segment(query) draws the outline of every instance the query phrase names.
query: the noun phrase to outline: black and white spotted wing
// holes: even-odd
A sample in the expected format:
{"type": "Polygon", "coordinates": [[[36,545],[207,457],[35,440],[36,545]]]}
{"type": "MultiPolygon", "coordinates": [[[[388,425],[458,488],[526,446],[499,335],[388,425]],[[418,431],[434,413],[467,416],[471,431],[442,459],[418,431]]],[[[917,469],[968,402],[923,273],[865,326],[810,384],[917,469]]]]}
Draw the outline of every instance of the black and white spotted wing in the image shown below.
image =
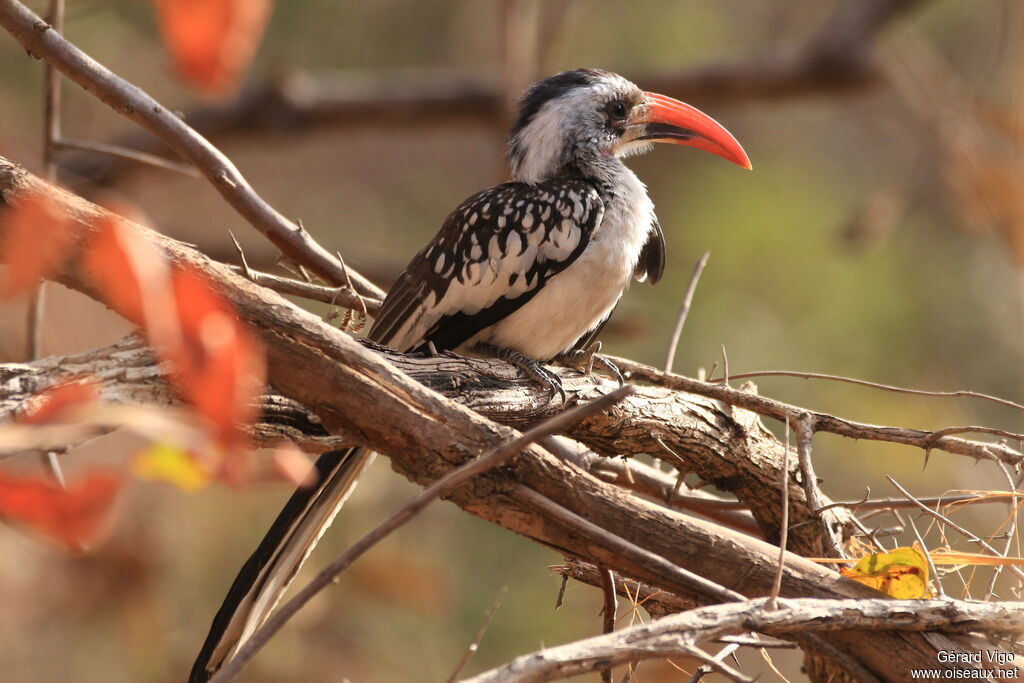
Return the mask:
{"type": "Polygon", "coordinates": [[[549,279],[566,268],[581,254],[600,226],[605,207],[595,187],[582,179],[556,179],[532,185],[515,182],[503,184],[470,197],[449,216],[434,239],[415,256],[386,298],[380,315],[369,333],[370,339],[403,351],[421,350],[431,341],[437,350],[453,349],[526,304],[549,279]]]}

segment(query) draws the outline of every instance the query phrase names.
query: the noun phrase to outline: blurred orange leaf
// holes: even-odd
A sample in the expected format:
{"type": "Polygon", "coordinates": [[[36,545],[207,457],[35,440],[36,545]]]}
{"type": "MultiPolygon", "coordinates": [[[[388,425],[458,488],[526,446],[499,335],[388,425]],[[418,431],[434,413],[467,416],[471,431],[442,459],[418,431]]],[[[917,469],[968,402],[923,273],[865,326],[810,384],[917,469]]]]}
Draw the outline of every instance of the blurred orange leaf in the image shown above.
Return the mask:
{"type": "Polygon", "coordinates": [[[255,414],[257,399],[263,388],[265,372],[262,346],[239,322],[229,304],[215,292],[207,278],[195,269],[178,268],[171,274],[183,344],[170,357],[175,366],[174,376],[179,389],[200,414],[212,422],[222,443],[230,447],[237,446],[245,440],[239,426],[251,422],[255,414]]]}
{"type": "Polygon", "coordinates": [[[103,216],[96,226],[96,232],[85,250],[83,262],[86,273],[110,308],[126,319],[145,328],[152,338],[151,327],[162,323],[171,309],[171,295],[167,285],[168,269],[164,257],[157,249],[141,238],[117,218],[109,214],[103,216]]]}
{"type": "Polygon", "coordinates": [[[189,84],[209,93],[220,93],[233,89],[247,69],[261,40],[272,6],[271,0],[155,0],[161,35],[180,77],[189,84]]]}
{"type": "Polygon", "coordinates": [[[96,401],[98,395],[95,385],[92,381],[74,381],[62,383],[46,389],[38,394],[35,402],[31,404],[29,408],[17,416],[17,423],[35,425],[64,420],[71,409],[96,401]]]}
{"type": "MultiPolygon", "coordinates": [[[[170,266],[162,253],[121,221],[113,217],[104,217],[83,258],[87,273],[111,308],[142,327],[157,354],[171,363],[170,379],[182,396],[209,423],[209,430],[221,445],[232,451],[246,442],[241,426],[254,418],[256,400],[263,388],[265,373],[263,347],[239,322],[231,305],[213,290],[211,282],[198,270],[189,266],[170,266]]],[[[220,473],[230,476],[232,471],[220,473]]]]}
{"type": "Polygon", "coordinates": [[[153,443],[135,455],[132,465],[132,469],[136,476],[144,480],[170,483],[187,492],[192,493],[200,491],[210,483],[210,478],[204,469],[185,451],[179,447],[165,443],[153,443]]]}
{"type": "Polygon", "coordinates": [[[924,553],[916,547],[899,547],[886,553],[867,555],[859,559],[854,567],[839,569],[842,575],[898,599],[918,599],[929,597],[928,588],[928,564],[924,553]]]}
{"type": "Polygon", "coordinates": [[[70,218],[62,212],[56,203],[42,194],[32,193],[3,214],[4,226],[2,244],[0,244],[0,260],[7,264],[7,276],[0,289],[0,296],[7,297],[29,290],[41,280],[56,271],[68,254],[73,241],[70,218]]]}
{"type": "Polygon", "coordinates": [[[15,477],[0,473],[0,516],[22,524],[59,542],[69,550],[77,551],[94,544],[108,528],[112,506],[123,484],[121,477],[107,472],[93,472],[80,481],[70,484],[66,490],[51,482],[33,477],[15,477]]]}

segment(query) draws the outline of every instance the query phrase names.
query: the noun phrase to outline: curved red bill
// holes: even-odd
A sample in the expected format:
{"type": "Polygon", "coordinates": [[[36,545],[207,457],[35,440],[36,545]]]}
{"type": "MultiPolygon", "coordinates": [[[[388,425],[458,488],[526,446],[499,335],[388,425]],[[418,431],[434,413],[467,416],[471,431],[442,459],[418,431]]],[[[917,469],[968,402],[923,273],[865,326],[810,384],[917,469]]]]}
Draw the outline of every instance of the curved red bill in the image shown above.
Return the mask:
{"type": "Polygon", "coordinates": [[[637,138],[658,142],[664,142],[690,146],[710,152],[747,169],[752,169],[749,159],[739,142],[721,125],[713,119],[696,108],[677,100],[657,93],[645,92],[646,107],[637,108],[642,112],[641,117],[635,123],[644,125],[645,129],[643,134],[637,138]]]}

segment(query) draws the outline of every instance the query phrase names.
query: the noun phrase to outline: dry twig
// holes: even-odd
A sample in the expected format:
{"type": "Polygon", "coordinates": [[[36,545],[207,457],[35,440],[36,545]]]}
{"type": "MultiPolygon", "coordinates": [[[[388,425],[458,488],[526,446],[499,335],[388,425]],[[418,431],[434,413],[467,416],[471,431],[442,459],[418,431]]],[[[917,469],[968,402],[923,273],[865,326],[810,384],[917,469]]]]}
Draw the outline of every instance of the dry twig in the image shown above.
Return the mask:
{"type": "Polygon", "coordinates": [[[677,346],[690,309],[698,282],[710,256],[710,251],[705,251],[701,258],[696,263],[680,306],[668,349],[664,368],[666,372],[672,372],[677,346]]]}
{"type": "Polygon", "coordinates": [[[780,528],[779,553],[776,571],[766,608],[773,611],[776,607],[777,601],[781,587],[784,570],[789,528],[789,498],[790,424],[787,416],[785,427],[785,442],[781,484],[782,496],[782,510],[780,528]]]}
{"type": "MultiPolygon", "coordinates": [[[[617,613],[617,597],[614,572],[606,567],[598,567],[601,578],[603,598],[602,617],[602,632],[606,634],[614,632],[617,613]]],[[[612,666],[601,668],[600,675],[604,683],[612,683],[612,666]]]]}
{"type": "MultiPolygon", "coordinates": [[[[1005,556],[987,542],[963,527],[954,522],[946,516],[936,511],[921,503],[892,477],[886,474],[886,479],[903,495],[909,500],[916,503],[917,507],[929,515],[937,519],[967,538],[979,544],[980,546],[996,556],[1001,557],[1005,556]]],[[[1010,564],[1009,569],[1021,579],[1024,580],[1024,570],[1010,564]]]]}
{"type": "Polygon", "coordinates": [[[981,460],[988,460],[994,457],[1012,467],[1024,462],[1021,452],[1003,444],[988,444],[947,436],[933,439],[934,432],[904,428],[872,425],[844,419],[824,413],[810,411],[755,394],[733,389],[720,383],[704,382],[675,374],[667,373],[631,360],[617,357],[609,357],[624,373],[627,378],[646,380],[654,384],[710,397],[783,422],[787,416],[794,420],[809,412],[818,430],[856,439],[882,441],[914,446],[925,450],[936,449],[981,460]]]}
{"type": "MultiPolygon", "coordinates": [[[[763,377],[789,377],[807,379],[818,379],[852,384],[897,393],[929,397],[956,398],[971,398],[983,400],[1024,412],[1024,405],[1003,398],[969,390],[939,391],[922,390],[891,385],[838,375],[797,371],[779,370],[766,370],[731,375],[733,379],[745,379],[763,377]]],[[[718,383],[719,379],[712,378],[705,381],[718,383]]],[[[968,431],[974,431],[970,428],[964,428],[968,431]]]]}
{"type": "Polygon", "coordinates": [[[811,510],[811,515],[818,520],[822,531],[821,535],[829,556],[838,557],[845,557],[840,541],[830,520],[832,516],[824,514],[826,506],[822,502],[822,498],[816,475],[813,468],[811,444],[815,428],[814,418],[806,412],[795,424],[795,430],[797,438],[797,450],[806,501],[811,510]]]}
{"type": "Polygon", "coordinates": [[[481,641],[495,614],[508,590],[507,586],[502,588],[489,608],[473,639],[453,671],[446,681],[446,683],[454,683],[457,679],[462,670],[468,663],[474,654],[478,649],[481,641]]]}

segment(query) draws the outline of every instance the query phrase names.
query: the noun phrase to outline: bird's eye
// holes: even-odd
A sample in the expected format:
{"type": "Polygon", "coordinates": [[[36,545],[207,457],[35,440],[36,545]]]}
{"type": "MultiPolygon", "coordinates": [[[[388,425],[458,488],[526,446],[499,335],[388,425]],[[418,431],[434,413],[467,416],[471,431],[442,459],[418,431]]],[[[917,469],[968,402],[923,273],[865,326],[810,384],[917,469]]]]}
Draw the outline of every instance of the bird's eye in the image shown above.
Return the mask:
{"type": "Polygon", "coordinates": [[[627,106],[623,101],[619,100],[612,101],[609,106],[609,113],[616,119],[622,119],[626,117],[627,111],[627,106]]]}

